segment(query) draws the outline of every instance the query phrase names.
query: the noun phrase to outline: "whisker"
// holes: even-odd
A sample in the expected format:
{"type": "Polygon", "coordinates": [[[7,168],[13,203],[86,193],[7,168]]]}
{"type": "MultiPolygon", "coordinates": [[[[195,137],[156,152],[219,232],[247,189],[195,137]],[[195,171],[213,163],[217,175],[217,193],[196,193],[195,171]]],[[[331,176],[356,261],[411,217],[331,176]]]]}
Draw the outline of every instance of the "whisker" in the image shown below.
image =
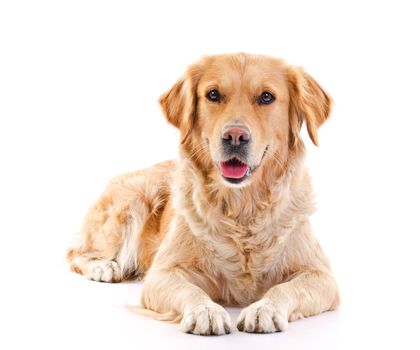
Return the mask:
{"type": "Polygon", "coordinates": [[[206,141],[202,141],[204,142],[199,143],[194,149],[192,153],[188,156],[187,157],[188,160],[192,161],[195,159],[199,158],[201,155],[205,157],[208,157],[208,154],[207,154],[203,151],[208,150],[208,145],[206,141]]]}
{"type": "Polygon", "coordinates": [[[277,155],[269,150],[267,150],[266,153],[266,155],[270,157],[272,159],[282,168],[286,165],[285,164],[284,160],[280,159],[277,155]]]}

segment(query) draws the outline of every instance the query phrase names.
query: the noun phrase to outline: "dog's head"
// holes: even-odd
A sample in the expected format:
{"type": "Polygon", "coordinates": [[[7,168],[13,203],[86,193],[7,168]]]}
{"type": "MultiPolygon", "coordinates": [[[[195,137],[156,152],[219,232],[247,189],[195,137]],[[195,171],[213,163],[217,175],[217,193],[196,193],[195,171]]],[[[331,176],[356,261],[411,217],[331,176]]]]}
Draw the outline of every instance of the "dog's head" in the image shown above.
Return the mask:
{"type": "Polygon", "coordinates": [[[300,68],[287,65],[281,60],[263,56],[246,55],[242,54],[210,56],[189,67],[183,77],[166,93],[160,99],[161,106],[169,122],[181,130],[181,148],[185,156],[195,163],[204,172],[212,178],[219,179],[225,184],[232,187],[243,187],[265,172],[283,167],[291,154],[304,151],[300,134],[301,124],[305,121],[309,135],[314,144],[318,144],[317,129],[327,118],[330,111],[331,99],[312,77],[300,68]]]}

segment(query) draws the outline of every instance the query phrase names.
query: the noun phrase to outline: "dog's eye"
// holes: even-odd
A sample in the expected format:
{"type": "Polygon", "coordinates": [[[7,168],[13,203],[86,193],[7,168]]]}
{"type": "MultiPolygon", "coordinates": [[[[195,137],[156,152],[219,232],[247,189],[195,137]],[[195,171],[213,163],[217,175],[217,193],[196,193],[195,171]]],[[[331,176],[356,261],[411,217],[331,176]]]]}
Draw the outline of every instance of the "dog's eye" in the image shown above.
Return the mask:
{"type": "Polygon", "coordinates": [[[273,101],[274,103],[275,97],[269,92],[265,91],[259,96],[258,101],[259,104],[271,104],[273,101]]]}
{"type": "Polygon", "coordinates": [[[220,102],[221,98],[219,91],[215,89],[214,89],[207,93],[206,97],[209,101],[214,102],[220,102]]]}

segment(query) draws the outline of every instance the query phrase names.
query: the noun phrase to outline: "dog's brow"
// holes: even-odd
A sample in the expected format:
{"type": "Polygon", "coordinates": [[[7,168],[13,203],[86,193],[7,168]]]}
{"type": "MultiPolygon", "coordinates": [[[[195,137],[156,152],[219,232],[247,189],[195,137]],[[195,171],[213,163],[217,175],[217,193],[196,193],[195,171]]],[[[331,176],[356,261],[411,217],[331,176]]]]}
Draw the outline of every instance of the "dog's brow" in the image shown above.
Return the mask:
{"type": "Polygon", "coordinates": [[[213,89],[220,89],[220,83],[216,82],[206,82],[205,85],[205,89],[203,90],[208,91],[209,91],[213,89]]]}

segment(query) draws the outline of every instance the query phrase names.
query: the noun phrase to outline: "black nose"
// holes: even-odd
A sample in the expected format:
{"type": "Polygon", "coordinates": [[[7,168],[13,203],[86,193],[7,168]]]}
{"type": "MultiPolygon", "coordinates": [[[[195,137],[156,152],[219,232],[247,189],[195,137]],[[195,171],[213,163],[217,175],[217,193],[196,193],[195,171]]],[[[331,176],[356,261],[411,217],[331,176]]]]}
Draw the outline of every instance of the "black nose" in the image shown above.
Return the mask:
{"type": "Polygon", "coordinates": [[[244,128],[234,126],[236,127],[230,127],[224,130],[223,133],[222,137],[223,141],[224,144],[228,144],[236,146],[243,145],[249,143],[250,137],[250,135],[248,131],[244,128]]]}

